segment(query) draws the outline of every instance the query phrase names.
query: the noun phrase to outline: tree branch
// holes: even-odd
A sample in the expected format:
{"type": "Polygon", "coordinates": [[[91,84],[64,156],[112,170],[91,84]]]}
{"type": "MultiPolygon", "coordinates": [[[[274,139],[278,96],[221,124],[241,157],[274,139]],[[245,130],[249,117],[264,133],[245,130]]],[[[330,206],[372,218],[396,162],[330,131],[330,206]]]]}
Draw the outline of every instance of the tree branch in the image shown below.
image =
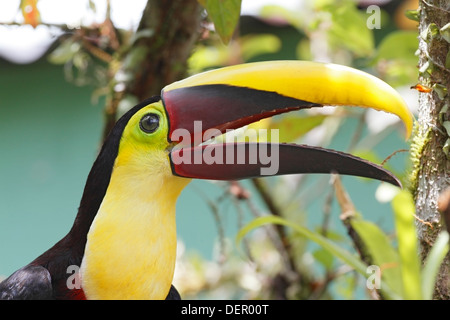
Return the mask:
{"type": "Polygon", "coordinates": [[[119,53],[117,60],[110,64],[111,73],[116,75],[109,85],[110,93],[105,110],[106,123],[104,133],[105,138],[117,119],[117,113],[119,104],[128,108],[141,101],[153,95],[158,95],[163,87],[186,76],[187,61],[200,34],[201,14],[201,8],[197,0],[149,0],[145,8],[139,25],[132,41],[124,51],[119,53]]]}

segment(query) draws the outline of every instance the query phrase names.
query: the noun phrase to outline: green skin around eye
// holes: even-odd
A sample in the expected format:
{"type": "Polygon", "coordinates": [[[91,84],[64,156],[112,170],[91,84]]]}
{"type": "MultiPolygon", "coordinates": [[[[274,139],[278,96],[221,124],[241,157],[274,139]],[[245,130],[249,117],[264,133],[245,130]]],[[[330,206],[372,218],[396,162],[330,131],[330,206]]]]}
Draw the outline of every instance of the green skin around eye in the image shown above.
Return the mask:
{"type": "Polygon", "coordinates": [[[168,130],[168,123],[165,111],[163,106],[161,102],[156,102],[144,108],[135,114],[130,120],[124,133],[124,136],[128,135],[128,129],[132,129],[133,133],[131,134],[139,141],[146,144],[150,144],[157,148],[163,150],[167,148],[168,144],[167,138],[168,130]],[[153,133],[148,133],[142,130],[140,123],[143,117],[148,114],[153,114],[159,116],[159,124],[157,129],[153,133]]]}
{"type": "Polygon", "coordinates": [[[152,133],[156,131],[158,129],[159,125],[159,119],[160,121],[159,115],[152,113],[150,114],[148,114],[143,117],[140,122],[140,126],[143,131],[147,133],[152,133]]]}

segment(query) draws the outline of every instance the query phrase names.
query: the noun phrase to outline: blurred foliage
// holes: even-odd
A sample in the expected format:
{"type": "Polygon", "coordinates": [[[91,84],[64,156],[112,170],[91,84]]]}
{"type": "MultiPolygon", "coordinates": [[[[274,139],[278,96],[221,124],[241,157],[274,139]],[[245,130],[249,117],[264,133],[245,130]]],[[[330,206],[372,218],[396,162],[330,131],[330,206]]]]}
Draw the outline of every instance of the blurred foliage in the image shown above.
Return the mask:
{"type": "MultiPolygon", "coordinates": [[[[327,178],[314,179],[304,176],[289,176],[252,181],[251,186],[225,183],[214,184],[224,192],[220,199],[212,199],[212,203],[227,202],[232,204],[239,216],[240,221],[236,244],[221,233],[214,260],[208,260],[197,254],[186,251],[181,243],[174,283],[184,298],[309,299],[345,298],[352,299],[362,297],[380,299],[431,299],[436,271],[448,249],[448,233],[442,234],[425,264],[421,266],[418,258],[414,222],[414,206],[409,193],[381,184],[373,195],[382,201],[393,201],[391,214],[395,223],[395,234],[386,231],[365,217],[365,208],[355,209],[350,197],[339,183],[330,186],[327,178]],[[309,217],[318,212],[310,212],[310,202],[323,194],[323,221],[310,226],[309,217]],[[371,264],[381,269],[381,290],[368,290],[367,269],[371,264]],[[340,204],[343,230],[329,223],[334,199],[340,204]],[[263,205],[257,205],[261,197],[263,205]]],[[[207,12],[201,37],[189,61],[189,73],[193,74],[213,68],[247,62],[280,59],[299,59],[338,63],[358,68],[373,74],[395,87],[412,86],[417,82],[417,24],[415,10],[419,1],[373,1],[380,10],[368,11],[367,7],[372,1],[336,0],[298,1],[298,10],[276,5],[265,6],[253,17],[239,17],[241,0],[199,0],[207,12]],[[369,27],[369,21],[378,22],[379,28],[369,27]]],[[[305,143],[326,147],[332,145],[334,136],[352,120],[357,130],[347,141],[349,151],[379,164],[385,157],[376,148],[380,141],[399,127],[398,121],[386,126],[383,120],[378,121],[383,127],[378,130],[366,130],[367,111],[343,108],[320,108],[297,114],[286,114],[251,125],[260,128],[280,128],[280,142],[305,143]]],[[[59,45],[49,56],[51,62],[63,65],[68,79],[79,85],[93,84],[96,95],[105,94],[110,77],[122,77],[111,57],[132,45],[142,34],[116,29],[107,16],[103,24],[79,28],[63,36],[59,45]]],[[[39,16],[35,1],[22,0],[21,7],[26,23],[36,25],[39,16]]],[[[404,153],[401,167],[388,165],[407,186],[408,158],[404,153]]],[[[448,27],[440,33],[448,37],[448,27]]],[[[245,128],[235,134],[245,136],[245,128]]],[[[219,230],[223,221],[217,218],[219,230]]],[[[399,144],[399,149],[406,148],[405,144],[399,144]]]]}
{"type": "Polygon", "coordinates": [[[343,51],[349,52],[356,57],[366,57],[372,54],[374,47],[374,37],[372,32],[367,26],[367,21],[368,17],[365,13],[360,11],[355,5],[354,1],[346,0],[348,1],[319,1],[315,3],[314,10],[319,13],[313,22],[312,29],[319,28],[325,24],[325,31],[330,51],[334,52],[343,51]]]}
{"type": "Polygon", "coordinates": [[[373,63],[378,66],[378,70],[391,85],[396,86],[405,85],[411,83],[413,79],[417,76],[417,71],[414,67],[417,63],[417,58],[414,54],[418,47],[418,43],[417,32],[400,30],[391,33],[383,39],[378,48],[374,58],[373,63]]]}
{"type": "Polygon", "coordinates": [[[214,24],[216,32],[219,34],[223,42],[227,44],[231,39],[238,23],[241,9],[241,0],[228,0],[224,1],[208,0],[199,0],[199,2],[206,10],[211,20],[214,24]]]}

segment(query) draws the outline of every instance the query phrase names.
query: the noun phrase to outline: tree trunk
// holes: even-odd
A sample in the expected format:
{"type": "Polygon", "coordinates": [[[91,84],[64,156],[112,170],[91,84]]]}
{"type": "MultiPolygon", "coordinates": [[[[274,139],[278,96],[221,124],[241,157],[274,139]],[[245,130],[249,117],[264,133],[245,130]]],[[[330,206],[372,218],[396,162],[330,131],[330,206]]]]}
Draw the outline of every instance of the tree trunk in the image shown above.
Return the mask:
{"type": "MultiPolygon", "coordinates": [[[[440,34],[440,29],[450,22],[450,3],[446,0],[421,0],[419,6],[419,83],[433,90],[429,92],[420,92],[419,99],[419,108],[418,125],[411,150],[413,161],[415,166],[412,180],[416,206],[418,236],[420,243],[420,254],[423,262],[426,258],[438,235],[444,228],[438,208],[438,197],[450,186],[450,179],[449,175],[450,163],[444,147],[448,137],[446,130],[443,126],[443,121],[450,121],[449,112],[445,109],[450,106],[450,100],[447,92],[450,92],[450,70],[446,68],[446,60],[449,53],[449,44],[440,34]]],[[[447,256],[439,272],[437,279],[434,296],[435,299],[450,299],[449,279],[450,260],[447,256]]]]}
{"type": "Polygon", "coordinates": [[[137,30],[128,48],[118,53],[117,57],[110,65],[111,72],[114,76],[109,86],[110,92],[106,102],[105,114],[106,120],[104,131],[105,138],[117,119],[119,113],[127,110],[141,101],[154,95],[159,95],[162,88],[166,85],[181,79],[186,75],[187,61],[200,34],[201,28],[201,7],[197,0],[148,0],[137,30]]]}

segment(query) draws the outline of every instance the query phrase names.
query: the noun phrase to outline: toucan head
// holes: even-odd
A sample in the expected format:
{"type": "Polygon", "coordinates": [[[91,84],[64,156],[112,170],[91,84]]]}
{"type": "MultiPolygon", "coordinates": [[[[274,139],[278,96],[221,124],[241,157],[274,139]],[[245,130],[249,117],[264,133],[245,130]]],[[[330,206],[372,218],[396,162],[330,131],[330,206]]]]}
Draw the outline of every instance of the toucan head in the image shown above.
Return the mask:
{"type": "Polygon", "coordinates": [[[391,87],[379,79],[361,71],[339,65],[297,61],[273,61],[238,65],[205,72],[174,83],[163,88],[160,97],[151,98],[128,112],[126,125],[123,130],[115,167],[125,166],[140,175],[144,172],[153,177],[160,175],[183,187],[191,178],[221,180],[236,180],[262,176],[301,173],[328,173],[333,172],[376,179],[400,186],[399,180],[390,172],[375,164],[345,153],[321,148],[302,145],[270,143],[241,143],[203,144],[209,139],[226,132],[274,115],[306,108],[343,105],[370,108],[395,114],[405,123],[405,136],[409,137],[412,127],[412,116],[401,96],[391,87]]]}

